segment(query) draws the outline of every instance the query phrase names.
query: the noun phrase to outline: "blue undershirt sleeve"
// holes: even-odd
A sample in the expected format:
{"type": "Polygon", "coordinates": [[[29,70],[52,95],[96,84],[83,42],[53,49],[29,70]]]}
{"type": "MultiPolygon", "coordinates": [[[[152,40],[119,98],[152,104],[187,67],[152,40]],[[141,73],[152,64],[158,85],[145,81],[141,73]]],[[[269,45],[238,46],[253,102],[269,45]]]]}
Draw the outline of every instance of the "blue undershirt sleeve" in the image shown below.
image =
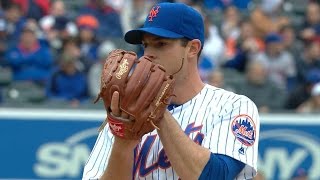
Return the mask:
{"type": "Polygon", "coordinates": [[[208,162],[204,168],[199,178],[199,180],[212,180],[216,179],[223,180],[233,180],[242,170],[245,166],[245,164],[231,157],[225,155],[219,154],[215,154],[211,153],[210,158],[208,162]]]}

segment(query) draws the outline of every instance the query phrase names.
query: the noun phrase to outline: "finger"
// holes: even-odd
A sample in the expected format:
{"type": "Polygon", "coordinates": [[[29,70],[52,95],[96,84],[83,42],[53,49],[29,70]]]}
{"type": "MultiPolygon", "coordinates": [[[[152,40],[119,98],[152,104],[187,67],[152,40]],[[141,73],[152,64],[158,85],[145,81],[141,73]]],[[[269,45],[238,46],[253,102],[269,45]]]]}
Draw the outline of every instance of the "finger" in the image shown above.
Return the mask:
{"type": "Polygon", "coordinates": [[[123,111],[121,113],[121,117],[127,119],[129,119],[129,115],[123,111]]]}
{"type": "Polygon", "coordinates": [[[119,116],[121,115],[119,105],[119,92],[115,91],[112,96],[111,105],[110,104],[111,111],[114,116],[119,116]]]}

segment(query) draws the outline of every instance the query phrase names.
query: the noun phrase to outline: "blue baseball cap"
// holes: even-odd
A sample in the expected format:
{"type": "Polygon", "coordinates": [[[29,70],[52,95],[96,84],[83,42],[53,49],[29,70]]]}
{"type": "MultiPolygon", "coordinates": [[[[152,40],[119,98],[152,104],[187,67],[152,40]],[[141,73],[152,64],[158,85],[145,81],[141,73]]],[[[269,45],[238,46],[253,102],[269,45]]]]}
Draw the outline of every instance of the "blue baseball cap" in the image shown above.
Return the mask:
{"type": "Polygon", "coordinates": [[[266,44],[273,43],[279,43],[283,42],[283,39],[281,35],[276,33],[270,33],[268,34],[267,34],[265,38],[265,42],[266,44]]]}
{"type": "Polygon", "coordinates": [[[176,38],[198,39],[201,41],[202,47],[204,43],[204,23],[201,15],[198,11],[187,5],[182,3],[160,3],[154,6],[153,6],[145,20],[144,25],[142,28],[131,30],[126,33],[124,37],[125,41],[131,44],[142,44],[143,33],[149,33],[160,37],[167,38],[178,39],[176,38]]]}

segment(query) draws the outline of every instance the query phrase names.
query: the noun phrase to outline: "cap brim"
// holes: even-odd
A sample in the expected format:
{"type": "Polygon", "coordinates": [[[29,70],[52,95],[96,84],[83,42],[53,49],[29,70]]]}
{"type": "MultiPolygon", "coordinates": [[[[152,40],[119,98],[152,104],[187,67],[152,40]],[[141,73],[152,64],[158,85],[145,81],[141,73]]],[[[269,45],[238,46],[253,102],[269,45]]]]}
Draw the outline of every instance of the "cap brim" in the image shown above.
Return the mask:
{"type": "Polygon", "coordinates": [[[124,37],[125,41],[131,44],[141,44],[142,42],[143,35],[144,33],[148,33],[154,35],[166,38],[170,38],[174,39],[181,38],[185,37],[181,35],[171,31],[160,28],[150,27],[148,28],[141,28],[133,30],[127,32],[124,37]]]}

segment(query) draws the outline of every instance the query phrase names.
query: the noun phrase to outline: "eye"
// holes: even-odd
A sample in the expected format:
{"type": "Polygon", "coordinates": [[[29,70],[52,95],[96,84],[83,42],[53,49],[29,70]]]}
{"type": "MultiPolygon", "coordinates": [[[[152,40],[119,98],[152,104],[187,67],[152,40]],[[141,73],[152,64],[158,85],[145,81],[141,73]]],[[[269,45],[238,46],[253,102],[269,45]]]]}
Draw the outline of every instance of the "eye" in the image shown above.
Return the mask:
{"type": "Polygon", "coordinates": [[[165,42],[160,41],[158,42],[154,45],[158,48],[160,48],[166,46],[168,44],[165,42]]]}

